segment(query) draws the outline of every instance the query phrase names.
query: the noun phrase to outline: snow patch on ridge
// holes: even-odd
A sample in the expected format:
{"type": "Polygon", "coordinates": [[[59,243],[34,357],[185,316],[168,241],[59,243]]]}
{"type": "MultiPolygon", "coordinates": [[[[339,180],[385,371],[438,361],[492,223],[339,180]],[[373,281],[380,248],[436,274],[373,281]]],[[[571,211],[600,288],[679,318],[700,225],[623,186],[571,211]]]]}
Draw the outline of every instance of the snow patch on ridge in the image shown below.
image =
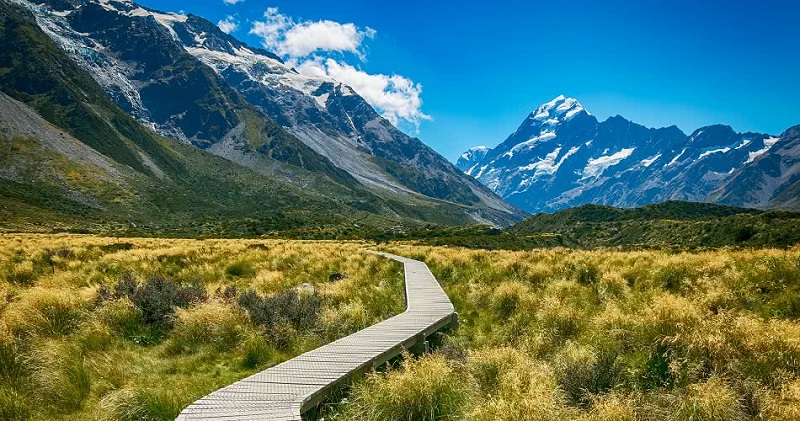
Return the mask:
{"type": "Polygon", "coordinates": [[[611,155],[606,155],[596,158],[590,158],[586,166],[582,172],[583,178],[597,177],[604,173],[609,168],[620,163],[623,160],[631,156],[635,149],[636,148],[625,148],[611,155]]]}
{"type": "Polygon", "coordinates": [[[547,141],[556,138],[556,133],[549,131],[544,131],[539,135],[518,144],[513,147],[507,152],[503,155],[511,157],[516,152],[520,151],[524,149],[529,149],[539,143],[547,141]]]}
{"type": "Polygon", "coordinates": [[[674,157],[669,163],[664,166],[664,168],[669,167],[673,165],[678,162],[678,161],[685,153],[687,149],[688,148],[684,148],[681,152],[681,153],[674,157]]]}
{"type": "Polygon", "coordinates": [[[660,153],[652,157],[645,159],[642,160],[641,163],[644,167],[648,167],[651,165],[656,161],[663,155],[661,154],[660,153]]]}
{"type": "MultiPolygon", "coordinates": [[[[302,75],[293,71],[276,60],[270,57],[258,54],[246,48],[235,48],[236,55],[225,52],[197,47],[186,47],[186,51],[214,69],[220,74],[231,66],[246,74],[249,79],[270,86],[277,84],[284,85],[310,96],[325,82],[339,83],[324,77],[302,75]]],[[[327,94],[315,98],[319,106],[324,107],[327,100],[327,94]]],[[[348,88],[342,90],[343,95],[349,94],[348,88]]]]}
{"type": "Polygon", "coordinates": [[[770,150],[780,139],[774,137],[768,138],[763,140],[764,146],[762,149],[755,151],[749,153],[748,159],[744,164],[748,164],[752,162],[760,156],[764,154],[770,150]]]}
{"type": "Polygon", "coordinates": [[[580,146],[572,148],[568,151],[556,162],[556,159],[562,150],[562,146],[557,148],[542,159],[534,163],[519,168],[520,171],[534,171],[533,177],[536,177],[542,174],[547,174],[551,175],[558,171],[565,160],[578,151],[580,146]]]}
{"type": "Polygon", "coordinates": [[[728,146],[726,147],[714,149],[710,149],[703,152],[699,155],[697,159],[702,159],[710,155],[720,153],[726,153],[730,151],[732,147],[728,146]]]}

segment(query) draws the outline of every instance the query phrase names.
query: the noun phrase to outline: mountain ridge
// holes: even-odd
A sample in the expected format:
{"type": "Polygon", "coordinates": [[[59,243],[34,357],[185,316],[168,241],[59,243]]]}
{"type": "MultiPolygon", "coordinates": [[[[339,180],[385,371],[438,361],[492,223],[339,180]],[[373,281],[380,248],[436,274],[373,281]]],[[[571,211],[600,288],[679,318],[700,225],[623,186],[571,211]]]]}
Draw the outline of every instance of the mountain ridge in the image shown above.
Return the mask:
{"type": "MultiPolygon", "coordinates": [[[[139,197],[147,196],[157,180],[165,184],[178,183],[184,195],[200,186],[193,174],[206,171],[193,166],[199,164],[238,176],[230,187],[261,199],[244,201],[253,206],[274,202],[242,184],[244,175],[250,171],[254,181],[282,187],[278,189],[297,199],[297,210],[283,200],[274,212],[302,212],[303,203],[342,203],[340,211],[329,209],[324,212],[363,219],[362,214],[373,214],[369,219],[380,225],[398,223],[473,223],[477,221],[505,226],[524,215],[472,180],[473,197],[448,195],[460,187],[455,182],[464,176],[451,165],[441,166],[441,157],[417,140],[412,149],[420,150],[452,178],[440,178],[426,191],[422,181],[396,192],[371,187],[281,126],[229,85],[222,75],[192,55],[178,40],[193,37],[188,28],[168,24],[184,20],[197,27],[219,30],[213,24],[198,17],[152,12],[127,1],[62,0],[37,5],[23,0],[10,0],[2,3],[4,41],[19,48],[0,52],[0,91],[34,108],[32,113],[41,114],[55,129],[73,136],[69,142],[79,142],[118,163],[135,170],[136,188],[130,185],[132,179],[117,180],[139,197]],[[162,135],[203,152],[199,154],[164,139],[162,135]],[[225,158],[230,165],[215,160],[213,166],[205,153],[225,158]]],[[[14,149],[27,139],[24,128],[0,132],[10,145],[9,166],[27,162],[26,149],[14,149]]],[[[421,169],[389,160],[398,178],[421,177],[421,169]]],[[[65,175],[53,169],[54,179],[48,181],[51,189],[67,196],[74,192],[57,180],[65,175]]],[[[103,213],[116,208],[109,197],[89,196],[103,213]]],[[[280,58],[260,49],[252,49],[261,56],[283,66],[280,58]]],[[[228,39],[219,46],[210,36],[207,41],[219,47],[246,48],[228,39]]],[[[76,161],[76,153],[63,149],[58,158],[76,161]]],[[[13,102],[0,101],[5,108],[19,108],[13,102]]],[[[371,107],[359,111],[369,117],[375,112],[371,107]]],[[[148,216],[154,216],[152,203],[145,206],[148,216]]],[[[253,208],[254,213],[265,216],[269,211],[253,208]]],[[[246,206],[231,206],[244,212],[246,206]]],[[[29,139],[44,146],[41,139],[29,139]]],[[[320,219],[311,217],[310,226],[320,219]]]]}
{"type": "MultiPolygon", "coordinates": [[[[479,159],[471,159],[470,151],[464,153],[458,162],[459,168],[478,179],[506,200],[530,212],[552,212],[588,203],[633,207],[670,200],[712,202],[725,199],[724,204],[739,206],[769,207],[792,206],[792,200],[778,202],[769,197],[747,202],[736,197],[734,187],[724,188],[728,183],[737,182],[736,172],[771,151],[773,146],[779,143],[780,137],[758,133],[737,133],[730,126],[722,125],[705,126],[687,135],[674,125],[657,129],[644,127],[617,114],[601,122],[585,110],[577,100],[562,95],[532,111],[515,132],[497,146],[490,149],[479,159]]],[[[796,166],[796,161],[784,160],[787,165],[796,166]]],[[[740,190],[753,188],[746,183],[740,190]]],[[[798,170],[788,169],[793,175],[798,170]]]]}

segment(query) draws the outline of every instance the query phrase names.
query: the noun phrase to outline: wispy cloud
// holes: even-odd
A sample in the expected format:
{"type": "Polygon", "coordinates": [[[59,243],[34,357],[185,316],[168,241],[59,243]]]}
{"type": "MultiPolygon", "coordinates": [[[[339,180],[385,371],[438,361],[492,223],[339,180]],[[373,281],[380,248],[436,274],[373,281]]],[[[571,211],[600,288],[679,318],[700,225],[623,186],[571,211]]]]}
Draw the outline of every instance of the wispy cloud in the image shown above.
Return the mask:
{"type": "Polygon", "coordinates": [[[414,124],[417,128],[422,120],[431,118],[422,112],[422,86],[403,76],[397,75],[369,74],[356,66],[367,59],[363,43],[375,37],[377,31],[368,27],[359,27],[352,23],[342,23],[328,20],[310,21],[298,21],[279,12],[278,8],[268,8],[264,15],[264,21],[255,21],[249,33],[259,36],[264,47],[282,56],[301,73],[311,75],[328,77],[350,86],[386,118],[396,126],[401,120],[414,124]]]}
{"type": "Polygon", "coordinates": [[[238,3],[244,2],[246,0],[223,0],[224,3],[230,5],[234,5],[238,3]]]}
{"type": "Polygon", "coordinates": [[[228,34],[232,33],[238,29],[239,25],[238,21],[232,16],[228,14],[224,19],[219,21],[217,25],[222,31],[228,34]]]}

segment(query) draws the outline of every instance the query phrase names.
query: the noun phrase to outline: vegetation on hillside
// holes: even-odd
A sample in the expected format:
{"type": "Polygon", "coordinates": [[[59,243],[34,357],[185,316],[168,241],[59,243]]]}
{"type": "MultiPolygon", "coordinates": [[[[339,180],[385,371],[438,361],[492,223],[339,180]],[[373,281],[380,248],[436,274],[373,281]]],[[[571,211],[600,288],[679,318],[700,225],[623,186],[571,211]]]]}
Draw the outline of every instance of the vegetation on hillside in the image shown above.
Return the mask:
{"type": "Polygon", "coordinates": [[[389,251],[425,260],[455,303],[461,327],[438,352],[384,373],[376,373],[354,386],[348,403],[331,409],[334,420],[384,421],[401,420],[669,420],[682,421],[795,420],[800,418],[800,250],[680,252],[656,251],[581,251],[558,249],[517,252],[410,246],[390,246],[389,251]]]}
{"type": "Polygon", "coordinates": [[[536,248],[567,247],[584,249],[619,248],[629,250],[646,249],[697,250],[724,248],[739,248],[788,247],[800,243],[800,213],[780,211],[767,211],[699,203],[673,201],[631,209],[623,209],[600,205],[586,205],[550,214],[537,214],[507,229],[497,229],[485,226],[433,226],[412,228],[400,231],[367,232],[363,237],[377,242],[404,241],[417,245],[452,246],[491,250],[530,250],[536,248]]]}
{"type": "Polygon", "coordinates": [[[702,203],[680,202],[665,202],[634,209],[622,209],[598,205],[586,205],[551,214],[541,214],[535,215],[516,225],[511,232],[518,236],[550,234],[560,237],[561,245],[583,247],[608,247],[703,248],[729,246],[762,247],[785,247],[800,243],[800,213],[777,211],[764,211],[702,203]]]}
{"type": "Polygon", "coordinates": [[[363,244],[285,241],[116,239],[76,236],[4,235],[0,237],[0,420],[171,420],[189,403],[216,389],[248,375],[399,313],[404,307],[401,265],[360,251],[363,244]]]}

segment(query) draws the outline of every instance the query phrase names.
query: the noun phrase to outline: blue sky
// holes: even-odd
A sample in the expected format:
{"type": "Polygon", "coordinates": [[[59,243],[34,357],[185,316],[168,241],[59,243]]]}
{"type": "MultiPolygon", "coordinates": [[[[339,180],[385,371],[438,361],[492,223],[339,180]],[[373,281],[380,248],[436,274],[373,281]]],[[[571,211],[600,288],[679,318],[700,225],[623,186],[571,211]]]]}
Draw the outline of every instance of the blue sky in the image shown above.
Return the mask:
{"type": "Polygon", "coordinates": [[[451,160],[475,144],[493,146],[505,139],[534,108],[560,94],[577,98],[599,120],[618,114],[646,126],[659,127],[675,124],[687,133],[703,125],[725,123],[740,131],[755,131],[776,134],[800,122],[800,3],[794,0],[666,1],[496,1],[492,2],[411,0],[398,3],[368,1],[226,0],[144,0],[139,3],[160,10],[193,13],[215,22],[226,20],[238,24],[232,35],[253,45],[260,45],[266,39],[250,32],[256,22],[268,22],[265,12],[270,8],[272,22],[279,18],[291,25],[308,27],[323,21],[340,35],[349,34],[354,44],[330,44],[332,38],[321,39],[323,46],[306,55],[309,46],[276,42],[269,45],[284,49],[284,55],[299,62],[319,63],[330,58],[364,81],[364,89],[371,102],[384,105],[403,130],[418,137],[451,160]],[[381,80],[398,82],[386,86],[386,92],[366,92],[381,80]]]}

